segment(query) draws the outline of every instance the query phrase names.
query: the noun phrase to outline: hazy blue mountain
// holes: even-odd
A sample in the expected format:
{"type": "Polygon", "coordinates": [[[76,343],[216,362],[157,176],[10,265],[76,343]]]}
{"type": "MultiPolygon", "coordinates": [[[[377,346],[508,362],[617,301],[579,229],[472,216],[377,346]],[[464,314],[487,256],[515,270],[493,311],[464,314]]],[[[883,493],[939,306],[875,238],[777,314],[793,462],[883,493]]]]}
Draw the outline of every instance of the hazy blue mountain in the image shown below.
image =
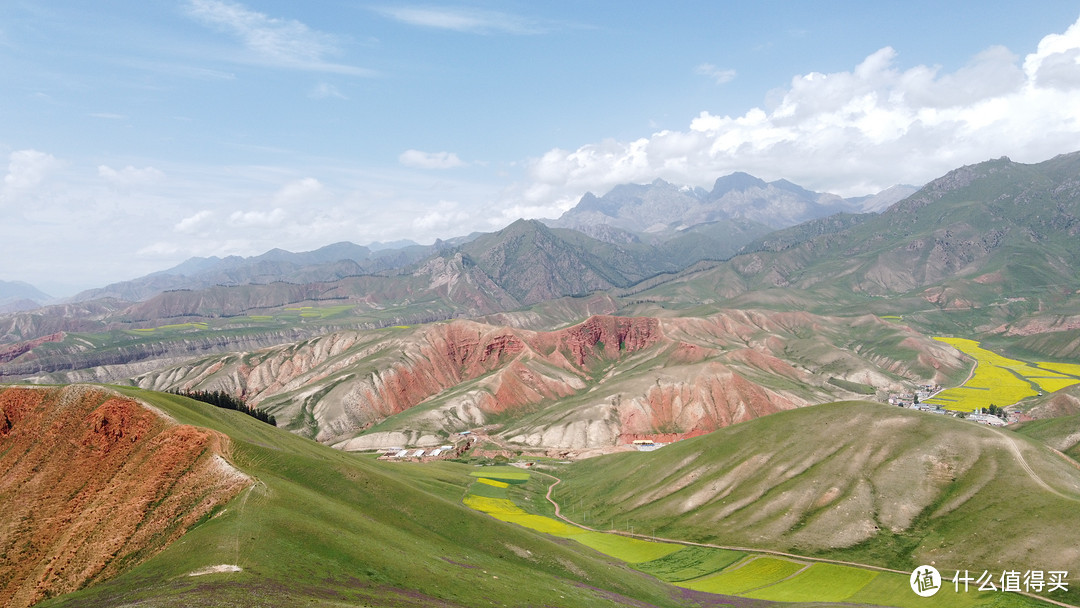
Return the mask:
{"type": "Polygon", "coordinates": [[[877,212],[913,193],[917,188],[909,186],[897,186],[875,195],[845,199],[834,194],[814,192],[784,179],[768,182],[744,172],[737,172],[717,179],[711,190],[676,185],[659,179],[649,184],[627,184],[617,186],[601,197],[587,192],[576,206],[557,219],[545,221],[551,227],[570,228],[609,242],[631,242],[631,235],[647,242],[657,243],[680,236],[684,231],[700,224],[728,224],[719,231],[726,233],[726,242],[733,251],[768,232],[837,213],[877,212]]]}
{"type": "Polygon", "coordinates": [[[29,283],[19,281],[6,281],[0,280],[0,312],[12,312],[33,309],[50,302],[55,299],[29,283]]]}
{"type": "Polygon", "coordinates": [[[413,263],[430,255],[435,248],[413,244],[402,248],[384,248],[377,251],[349,242],[339,242],[311,251],[296,253],[277,248],[256,256],[198,257],[191,258],[174,267],[135,279],[112,284],[103,288],[87,290],[74,296],[73,301],[85,301],[103,298],[114,298],[134,302],[143,301],[165,291],[180,289],[200,289],[216,285],[235,285],[262,284],[280,281],[299,283],[332,281],[349,276],[376,273],[396,269],[413,263]]]}

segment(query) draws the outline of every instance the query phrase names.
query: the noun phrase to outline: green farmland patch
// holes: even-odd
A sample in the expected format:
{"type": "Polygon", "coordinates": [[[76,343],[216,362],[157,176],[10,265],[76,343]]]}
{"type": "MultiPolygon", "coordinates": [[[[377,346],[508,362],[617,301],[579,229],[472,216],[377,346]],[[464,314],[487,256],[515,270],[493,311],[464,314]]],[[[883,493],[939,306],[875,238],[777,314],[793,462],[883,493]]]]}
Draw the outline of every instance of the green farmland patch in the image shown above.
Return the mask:
{"type": "Polygon", "coordinates": [[[634,568],[668,582],[680,582],[702,577],[719,571],[744,558],[746,554],[741,552],[708,547],[688,546],[680,550],[651,561],[634,564],[634,568]]]}
{"type": "Polygon", "coordinates": [[[509,483],[523,483],[529,479],[530,473],[519,468],[507,466],[494,466],[492,467],[484,467],[483,470],[470,473],[472,477],[484,478],[501,481],[509,483]]]}
{"type": "Polygon", "coordinates": [[[730,595],[741,594],[773,584],[794,575],[807,566],[807,564],[774,557],[755,556],[750,558],[741,564],[717,574],[678,584],[691,590],[730,595]]]}
{"type": "Polygon", "coordinates": [[[172,332],[198,330],[205,330],[209,328],[208,323],[198,322],[190,322],[192,323],[172,324],[163,325],[152,328],[145,328],[129,330],[137,335],[153,334],[159,332],[172,332]]]}
{"type": "Polygon", "coordinates": [[[840,602],[846,600],[867,585],[877,577],[879,573],[868,570],[829,563],[817,563],[795,577],[746,594],[750,598],[790,602],[811,601],[821,601],[840,602]]]}
{"type": "Polygon", "coordinates": [[[845,599],[845,603],[859,605],[892,606],[899,608],[970,608],[976,606],[992,606],[996,608],[1017,607],[1048,606],[1040,602],[1012,594],[980,592],[973,589],[969,592],[955,592],[951,583],[946,581],[946,573],[942,572],[942,588],[933,596],[926,598],[919,597],[912,592],[908,576],[889,572],[881,572],[869,583],[845,599]]]}
{"type": "Polygon", "coordinates": [[[678,544],[650,541],[627,537],[615,534],[589,531],[571,537],[576,541],[606,555],[613,557],[630,564],[635,564],[652,561],[681,550],[683,546],[678,544]]]}
{"type": "Polygon", "coordinates": [[[479,478],[470,488],[468,493],[474,496],[478,496],[496,499],[508,499],[506,488],[508,484],[497,482],[503,484],[500,486],[489,484],[484,482],[491,481],[484,478],[479,478]]]}

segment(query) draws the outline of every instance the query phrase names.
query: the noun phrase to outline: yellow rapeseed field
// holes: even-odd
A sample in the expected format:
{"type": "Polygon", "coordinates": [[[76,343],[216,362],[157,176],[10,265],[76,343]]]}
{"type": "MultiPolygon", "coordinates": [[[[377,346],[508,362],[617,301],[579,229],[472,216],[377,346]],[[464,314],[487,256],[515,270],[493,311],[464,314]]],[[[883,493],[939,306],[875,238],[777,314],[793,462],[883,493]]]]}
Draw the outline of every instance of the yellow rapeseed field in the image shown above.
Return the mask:
{"type": "Polygon", "coordinates": [[[1038,363],[1038,367],[1023,361],[1008,358],[983,348],[976,341],[968,339],[936,337],[938,341],[944,342],[977,360],[977,366],[970,380],[962,386],[943,391],[925,402],[942,406],[949,410],[969,412],[992,405],[1004,407],[1036,395],[1039,391],[1052,392],[1080,382],[1080,378],[1067,375],[1074,371],[1080,376],[1080,365],[1045,363],[1038,363]]]}

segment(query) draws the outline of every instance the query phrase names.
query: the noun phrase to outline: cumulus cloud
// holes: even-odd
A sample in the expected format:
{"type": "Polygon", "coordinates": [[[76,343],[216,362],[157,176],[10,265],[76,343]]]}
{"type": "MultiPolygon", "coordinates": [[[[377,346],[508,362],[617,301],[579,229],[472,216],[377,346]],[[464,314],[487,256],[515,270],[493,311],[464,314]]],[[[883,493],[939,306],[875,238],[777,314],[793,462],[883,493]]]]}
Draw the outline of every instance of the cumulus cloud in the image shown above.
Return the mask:
{"type": "Polygon", "coordinates": [[[469,33],[539,34],[548,31],[548,27],[535,20],[504,12],[462,8],[403,6],[390,6],[373,9],[379,13],[390,18],[410,25],[469,33]]]}
{"type": "Polygon", "coordinates": [[[59,161],[50,154],[31,149],[12,152],[9,157],[8,171],[4,178],[2,194],[4,198],[32,189],[42,183],[48,174],[59,165],[59,161]]]}
{"type": "Polygon", "coordinates": [[[214,212],[207,210],[201,210],[190,216],[183,219],[174,226],[175,231],[183,233],[193,233],[206,226],[210,220],[214,217],[214,212]]]}
{"type": "Polygon", "coordinates": [[[710,63],[703,63],[695,68],[695,73],[699,75],[704,76],[713,80],[718,84],[724,84],[733,80],[736,75],[736,71],[732,69],[722,69],[710,63]]]}
{"type": "Polygon", "coordinates": [[[439,201],[435,206],[413,220],[412,227],[423,233],[434,233],[438,234],[451,227],[456,227],[466,222],[473,217],[473,213],[460,208],[457,202],[451,201],[439,201]]]}
{"type": "MultiPolygon", "coordinates": [[[[702,112],[683,129],[662,131],[631,141],[606,140],[582,146],[575,150],[554,149],[531,161],[527,180],[512,188],[503,204],[563,210],[586,191],[602,192],[625,182],[647,182],[659,177],[679,183],[708,186],[718,177],[734,171],[746,171],[767,179],[786,178],[809,187],[845,195],[869,194],[899,183],[924,183],[960,165],[1005,155],[1024,162],[1034,162],[1080,148],[1080,20],[1064,33],[1047,36],[1023,61],[1003,46],[990,48],[972,58],[964,67],[947,73],[937,66],[900,67],[901,54],[889,46],[873,53],[847,72],[797,74],[786,88],[770,95],[771,104],[734,116],[702,112]]],[[[698,67],[698,74],[719,78],[721,71],[708,64],[698,67]]]]}
{"type": "Polygon", "coordinates": [[[319,199],[325,190],[321,182],[314,178],[307,177],[302,179],[289,182],[280,188],[273,196],[273,204],[280,206],[296,205],[298,204],[314,202],[319,199]]]}
{"type": "Polygon", "coordinates": [[[403,165],[409,167],[425,169],[450,169],[465,166],[465,164],[455,153],[445,152],[439,152],[431,153],[410,149],[399,155],[399,162],[403,165]]]}
{"type": "Polygon", "coordinates": [[[250,9],[240,4],[217,0],[188,0],[188,13],[205,24],[230,33],[239,38],[247,49],[251,51],[264,62],[282,67],[359,75],[371,75],[370,70],[328,61],[328,57],[340,54],[340,43],[336,36],[309,28],[306,24],[295,20],[276,18],[250,9]]]}

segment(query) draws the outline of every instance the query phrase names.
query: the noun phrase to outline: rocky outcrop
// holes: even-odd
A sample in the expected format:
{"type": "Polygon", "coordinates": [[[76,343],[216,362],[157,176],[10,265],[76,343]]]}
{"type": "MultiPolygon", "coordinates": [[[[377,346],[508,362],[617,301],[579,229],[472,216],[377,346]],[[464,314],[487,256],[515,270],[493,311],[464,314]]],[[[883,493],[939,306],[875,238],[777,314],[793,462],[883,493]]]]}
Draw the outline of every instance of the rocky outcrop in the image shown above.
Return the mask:
{"type": "Polygon", "coordinates": [[[7,388],[0,390],[0,514],[0,605],[17,608],[115,576],[156,554],[251,483],[250,479],[227,463],[228,439],[215,431],[179,424],[135,401],[100,388],[82,386],[58,388],[7,388]]]}
{"type": "Polygon", "coordinates": [[[65,332],[58,332],[56,333],[6,346],[0,347],[0,363],[4,363],[9,362],[43,344],[53,342],[59,342],[63,340],[65,336],[65,332]]]}

